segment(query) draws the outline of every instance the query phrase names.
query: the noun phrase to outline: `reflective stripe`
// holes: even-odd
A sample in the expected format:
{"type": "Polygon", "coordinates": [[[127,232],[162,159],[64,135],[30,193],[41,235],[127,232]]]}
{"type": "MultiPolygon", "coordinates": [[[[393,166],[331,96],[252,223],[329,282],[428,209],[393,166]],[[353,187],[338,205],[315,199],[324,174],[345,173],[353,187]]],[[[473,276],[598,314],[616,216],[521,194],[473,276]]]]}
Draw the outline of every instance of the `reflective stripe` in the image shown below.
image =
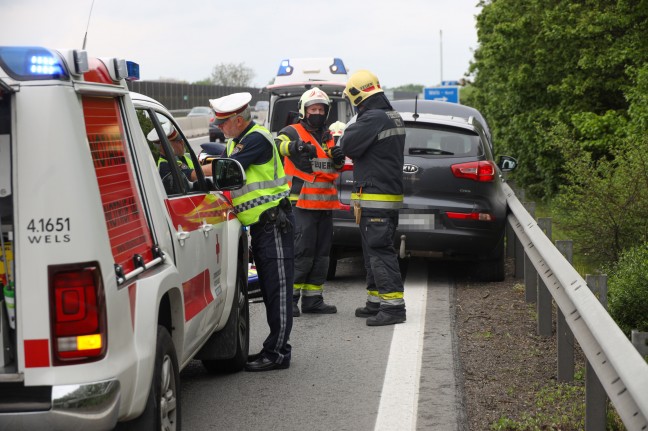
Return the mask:
{"type": "Polygon", "coordinates": [[[311,159],[311,163],[313,172],[317,172],[330,173],[337,174],[337,170],[334,168],[334,164],[332,160],[328,158],[315,158],[311,159]]]}
{"type": "Polygon", "coordinates": [[[258,197],[235,206],[236,211],[240,213],[241,212],[254,208],[263,204],[275,201],[289,196],[289,190],[272,195],[266,195],[258,197]]]}
{"type": "Polygon", "coordinates": [[[380,140],[390,137],[395,136],[401,135],[405,136],[406,133],[405,128],[401,127],[396,127],[398,128],[392,128],[379,133],[377,139],[380,140]]]}
{"type": "Polygon", "coordinates": [[[279,187],[287,183],[286,178],[282,177],[275,180],[264,181],[247,184],[241,188],[237,190],[232,190],[230,194],[234,197],[238,197],[250,192],[262,189],[268,189],[272,188],[279,187]]]}
{"type": "Polygon", "coordinates": [[[403,195],[378,194],[366,193],[352,193],[351,200],[355,202],[359,202],[361,207],[365,208],[388,209],[399,209],[402,207],[403,195]]]}
{"type": "Polygon", "coordinates": [[[404,292],[390,292],[392,293],[379,294],[380,298],[383,300],[387,300],[402,299],[404,296],[404,292]]]}
{"type": "Polygon", "coordinates": [[[367,301],[373,303],[380,303],[380,301],[379,292],[376,290],[368,290],[367,293],[367,301]]]}
{"type": "MultiPolygon", "coordinates": [[[[338,199],[337,194],[328,195],[316,194],[307,194],[301,193],[298,198],[301,199],[311,200],[326,201],[337,201],[338,199]]],[[[295,195],[291,195],[291,199],[293,196],[297,196],[295,195]]]]}
{"type": "Polygon", "coordinates": [[[302,285],[302,295],[305,296],[317,296],[322,295],[323,287],[322,285],[306,284],[307,283],[303,284],[302,285]]]}
{"type": "Polygon", "coordinates": [[[366,193],[352,193],[351,199],[355,200],[368,201],[378,201],[399,202],[403,202],[403,195],[380,194],[366,193]]]}

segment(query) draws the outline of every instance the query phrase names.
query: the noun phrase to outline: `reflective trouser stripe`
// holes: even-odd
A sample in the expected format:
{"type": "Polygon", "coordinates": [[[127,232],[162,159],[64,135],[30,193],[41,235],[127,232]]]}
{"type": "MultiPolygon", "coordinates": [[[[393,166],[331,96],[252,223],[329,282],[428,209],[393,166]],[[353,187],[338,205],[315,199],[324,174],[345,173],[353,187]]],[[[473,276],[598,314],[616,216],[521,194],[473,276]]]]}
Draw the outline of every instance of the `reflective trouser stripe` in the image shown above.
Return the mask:
{"type": "Polygon", "coordinates": [[[367,301],[373,303],[377,303],[378,305],[381,301],[379,293],[377,290],[368,290],[367,293],[367,301]]]}
{"type": "Polygon", "coordinates": [[[404,305],[404,292],[389,292],[391,293],[379,294],[380,300],[381,303],[389,305],[404,305]]]}
{"type": "Polygon", "coordinates": [[[299,284],[294,284],[294,288],[293,293],[294,296],[300,296],[300,290],[303,296],[321,296],[323,291],[323,285],[317,285],[305,283],[301,283],[299,284]]]}

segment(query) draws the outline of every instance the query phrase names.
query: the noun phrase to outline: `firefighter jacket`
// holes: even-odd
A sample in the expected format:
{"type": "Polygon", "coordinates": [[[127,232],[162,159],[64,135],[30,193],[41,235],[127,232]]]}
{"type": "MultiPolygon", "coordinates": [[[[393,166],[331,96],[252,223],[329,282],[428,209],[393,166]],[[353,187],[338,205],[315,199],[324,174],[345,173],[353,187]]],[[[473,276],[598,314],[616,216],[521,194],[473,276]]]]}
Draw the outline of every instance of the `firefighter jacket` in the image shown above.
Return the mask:
{"type": "MultiPolygon", "coordinates": [[[[251,164],[245,169],[246,183],[241,189],[231,191],[232,202],[237,212],[237,217],[242,224],[248,226],[258,222],[262,213],[268,209],[278,206],[281,200],[289,195],[289,190],[281,161],[270,132],[262,126],[255,124],[243,135],[246,136],[251,133],[260,133],[272,148],[273,157],[262,165],[251,164]]],[[[236,147],[234,140],[230,139],[227,144],[227,155],[230,156],[236,147]]]]}
{"type": "MultiPolygon", "coordinates": [[[[332,210],[340,208],[337,191],[335,184],[338,174],[333,161],[329,156],[330,149],[336,145],[330,133],[324,133],[322,139],[318,140],[301,122],[286,127],[280,133],[278,140],[280,146],[287,146],[291,141],[295,141],[297,137],[308,145],[313,145],[316,150],[316,157],[309,160],[301,155],[284,156],[284,166],[291,192],[290,199],[299,208],[314,210],[332,210]]],[[[289,152],[281,150],[282,155],[289,152]]]]}
{"type": "Polygon", "coordinates": [[[393,109],[383,93],[379,93],[368,98],[360,105],[360,109],[355,122],[348,125],[340,140],[340,145],[345,155],[354,161],[354,192],[352,196],[352,201],[359,203],[363,210],[363,215],[369,216],[373,213],[385,210],[397,210],[402,207],[403,197],[403,175],[405,132],[404,124],[400,114],[393,109]]]}

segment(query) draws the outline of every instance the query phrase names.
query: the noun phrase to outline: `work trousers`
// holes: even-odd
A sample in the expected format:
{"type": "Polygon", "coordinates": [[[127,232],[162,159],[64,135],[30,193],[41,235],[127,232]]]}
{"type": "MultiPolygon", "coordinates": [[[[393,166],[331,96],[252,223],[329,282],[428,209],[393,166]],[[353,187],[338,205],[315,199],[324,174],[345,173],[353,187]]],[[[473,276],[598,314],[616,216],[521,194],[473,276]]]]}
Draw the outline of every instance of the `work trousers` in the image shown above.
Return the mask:
{"type": "Polygon", "coordinates": [[[291,347],[289,339],[293,323],[292,306],[292,296],[294,273],[294,218],[291,211],[287,208],[286,216],[290,224],[288,229],[281,229],[275,221],[270,221],[262,216],[260,221],[250,226],[251,245],[258,276],[259,284],[266,310],[267,322],[271,332],[263,343],[262,355],[276,363],[286,364],[290,362],[291,356],[291,347]]]}
{"type": "Polygon", "coordinates": [[[329,260],[332,238],[332,210],[317,210],[303,209],[294,207],[293,210],[295,218],[295,287],[302,285],[309,285],[300,292],[305,296],[312,294],[321,295],[328,270],[329,260]]]}
{"type": "Polygon", "coordinates": [[[398,222],[398,211],[384,211],[378,212],[374,209],[370,215],[362,215],[360,223],[361,240],[365,267],[367,274],[366,279],[369,302],[380,302],[381,309],[386,307],[392,310],[397,309],[404,309],[403,293],[404,289],[398,261],[398,256],[393,244],[398,222]]]}

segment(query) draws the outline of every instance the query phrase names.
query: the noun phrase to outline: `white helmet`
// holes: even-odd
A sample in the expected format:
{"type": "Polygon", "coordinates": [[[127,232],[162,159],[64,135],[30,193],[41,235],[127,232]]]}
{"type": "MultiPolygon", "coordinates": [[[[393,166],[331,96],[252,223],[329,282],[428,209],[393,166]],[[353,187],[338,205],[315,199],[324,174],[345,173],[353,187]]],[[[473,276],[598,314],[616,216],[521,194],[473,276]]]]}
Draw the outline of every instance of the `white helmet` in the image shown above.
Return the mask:
{"type": "Polygon", "coordinates": [[[318,88],[313,88],[304,92],[300,98],[298,103],[299,119],[306,119],[306,108],[314,104],[325,104],[325,118],[328,118],[328,114],[330,109],[330,100],[328,96],[325,92],[318,88]]]}

